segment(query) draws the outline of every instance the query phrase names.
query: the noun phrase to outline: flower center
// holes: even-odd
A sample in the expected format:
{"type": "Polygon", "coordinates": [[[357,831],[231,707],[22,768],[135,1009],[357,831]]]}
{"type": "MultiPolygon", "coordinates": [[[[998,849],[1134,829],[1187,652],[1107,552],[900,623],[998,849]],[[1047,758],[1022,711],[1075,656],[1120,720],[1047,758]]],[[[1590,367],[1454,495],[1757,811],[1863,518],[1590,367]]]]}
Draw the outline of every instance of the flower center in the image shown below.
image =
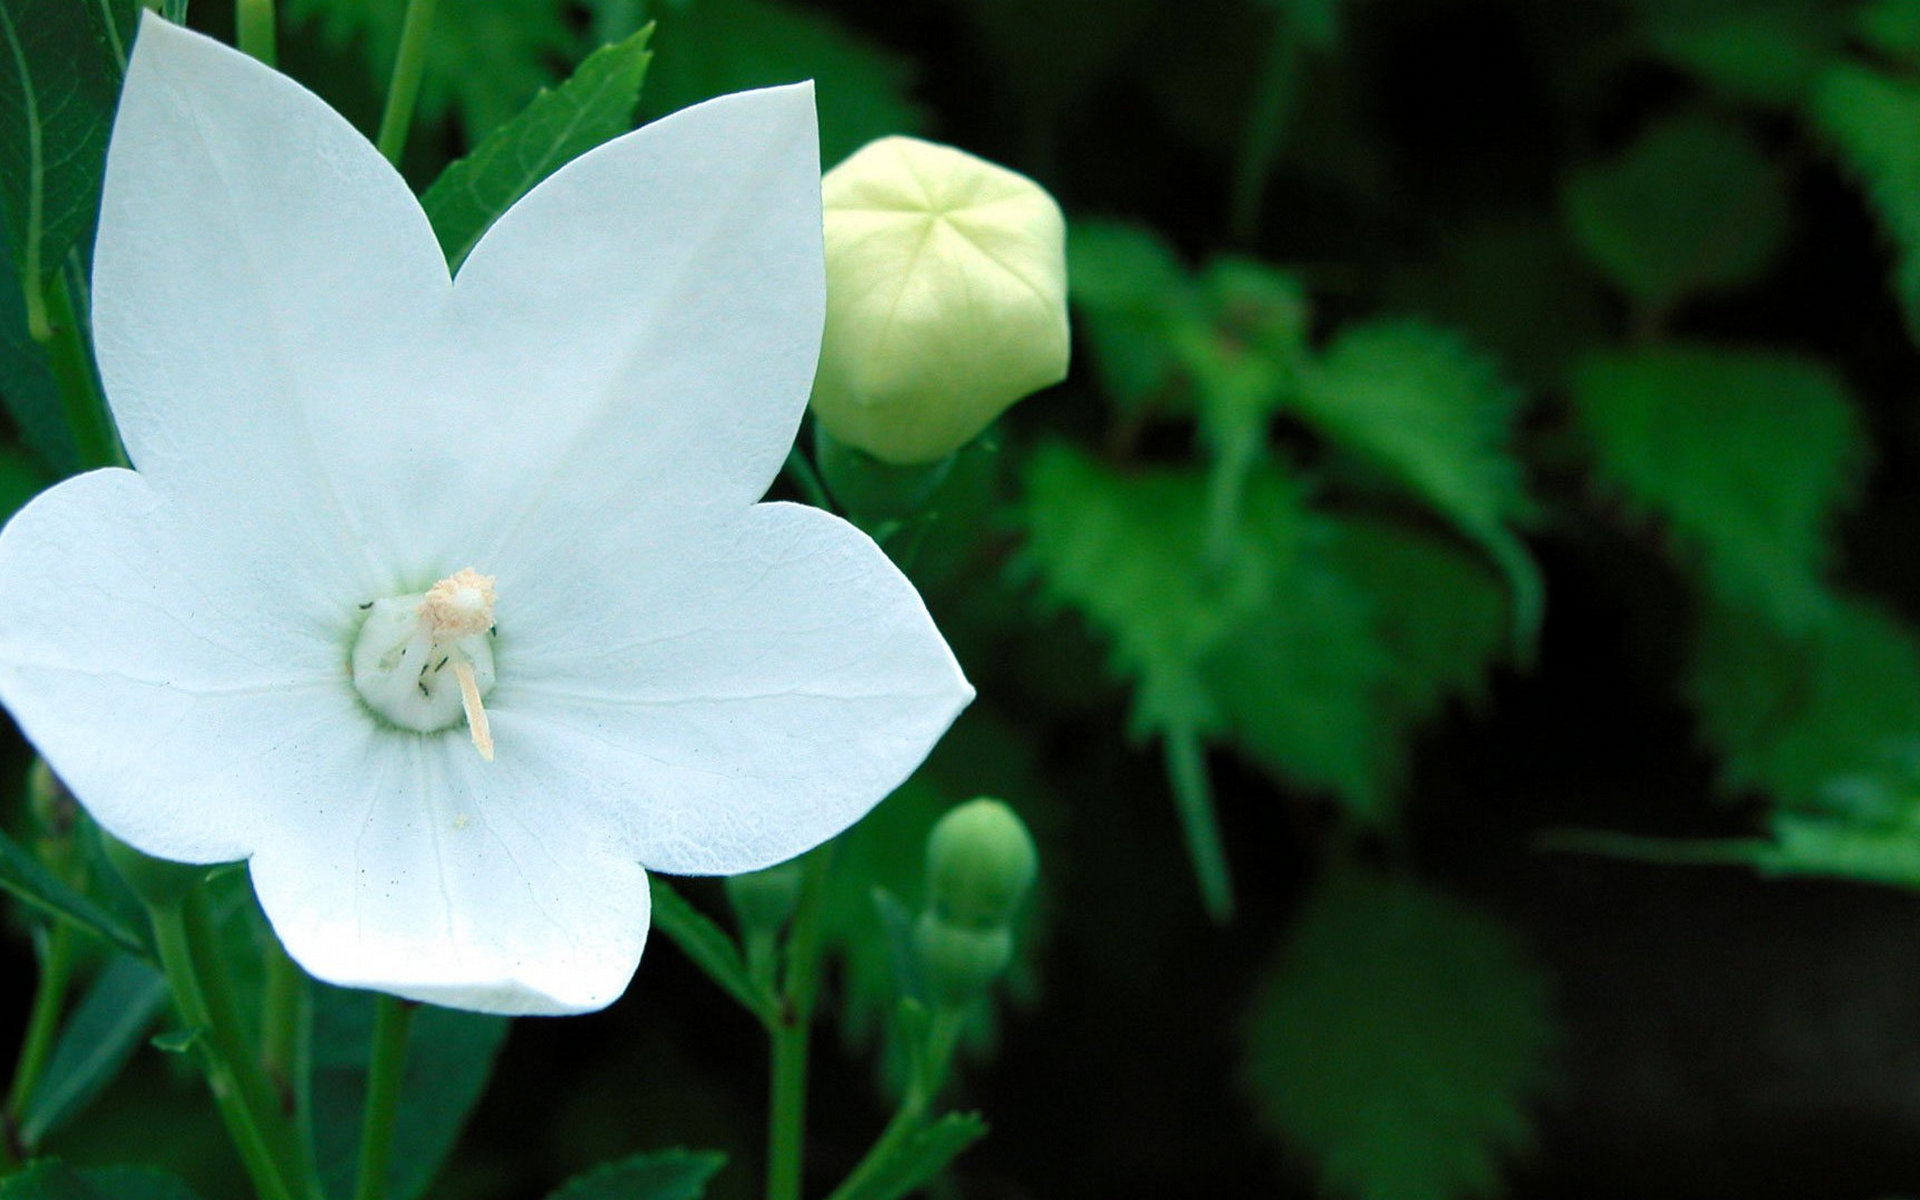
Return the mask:
{"type": "Polygon", "coordinates": [[[436,583],[426,592],[379,599],[365,606],[367,610],[349,660],[354,687],[371,708],[398,726],[423,733],[450,729],[464,718],[477,751],[489,762],[495,757],[488,719],[482,702],[496,681],[491,640],[495,595],[494,579],[468,567],[436,583]]]}

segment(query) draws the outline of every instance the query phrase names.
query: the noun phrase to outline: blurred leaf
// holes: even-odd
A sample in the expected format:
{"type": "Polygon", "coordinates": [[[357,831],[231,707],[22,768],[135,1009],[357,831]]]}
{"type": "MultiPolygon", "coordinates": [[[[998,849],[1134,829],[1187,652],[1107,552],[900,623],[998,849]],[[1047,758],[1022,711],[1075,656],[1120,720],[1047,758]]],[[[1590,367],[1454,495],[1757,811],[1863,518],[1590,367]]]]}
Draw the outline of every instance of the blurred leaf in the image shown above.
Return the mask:
{"type": "Polygon", "coordinates": [[[1108,396],[1124,411],[1163,399],[1172,386],[1179,367],[1170,343],[1175,326],[1195,308],[1194,289],[1170,245],[1147,228],[1110,221],[1093,220],[1074,223],[1067,239],[1069,287],[1084,337],[1108,396]]]}
{"type": "Polygon", "coordinates": [[[0,1178],[0,1200],[197,1200],[195,1193],[180,1180],[155,1170],[119,1167],[97,1168],[77,1168],[52,1160],[43,1160],[29,1165],[17,1174],[0,1178]]]}
{"type": "Polygon", "coordinates": [[[1197,667],[1198,662],[1267,597],[1274,566],[1267,549],[1287,543],[1284,530],[1299,520],[1300,498],[1276,474],[1259,475],[1236,552],[1219,559],[1207,552],[1208,492],[1206,477],[1191,471],[1153,470],[1121,475],[1058,443],[1040,448],[1029,462],[1026,477],[1029,557],[1049,601],[1077,610],[1113,640],[1117,672],[1135,681],[1134,731],[1142,734],[1174,726],[1213,728],[1218,717],[1197,667]]]}
{"type": "Polygon", "coordinates": [[[1852,31],[1867,45],[1882,55],[1920,62],[1920,0],[1871,0],[1858,8],[1853,14],[1852,31]]]}
{"type": "MultiPolygon", "coordinates": [[[[424,1192],[452,1147],[485,1086],[511,1022],[504,1018],[421,1005],[411,1022],[386,1192],[394,1200],[412,1200],[424,1192]]],[[[327,1196],[348,1198],[354,1192],[376,998],[372,993],[348,990],[312,983],[310,1046],[310,1119],[319,1174],[327,1196]]]]}
{"type": "Polygon", "coordinates": [[[651,25],[616,44],[605,46],[587,58],[567,80],[552,91],[542,89],[524,111],[486,137],[469,155],[449,165],[422,196],[422,203],[452,268],[456,269],[498,216],[550,174],[581,154],[633,128],[634,111],[651,56],[647,47],[651,25]]]}
{"type": "Polygon", "coordinates": [[[26,456],[10,446],[0,445],[0,525],[29,501],[40,489],[42,482],[40,472],[26,456]]]}
{"type": "Polygon", "coordinates": [[[1704,614],[1697,632],[1687,687],[1705,740],[1721,754],[1723,786],[1730,790],[1758,789],[1792,805],[1815,806],[1835,780],[1872,768],[1892,749],[1920,736],[1920,643],[1905,624],[1863,600],[1835,599],[1828,619],[1788,633],[1738,607],[1714,606],[1704,614]]]}
{"type": "Polygon", "coordinates": [[[165,976],[142,960],[123,954],[111,958],[62,1029],[50,1059],[22,1119],[18,1135],[29,1148],[37,1146],[80,1112],[115,1078],[146,1037],[168,1002],[169,990],[165,976]]]}
{"type": "Polygon", "coordinates": [[[1736,100],[1783,107],[1799,104],[1830,55],[1838,50],[1843,30],[1840,7],[1817,0],[1642,0],[1640,6],[1649,36],[1659,55],[1694,74],[1736,100]]]}
{"type": "Polygon", "coordinates": [[[708,1181],[726,1164],[725,1156],[716,1152],[691,1152],[682,1148],[641,1154],[600,1166],[572,1179],[549,1195],[547,1200],[697,1200],[704,1195],[708,1181]]]}
{"type": "Polygon", "coordinates": [[[22,901],[54,917],[67,919],[93,935],[130,954],[149,960],[153,957],[143,937],[108,911],[49,872],[34,855],[0,832],[0,889],[9,892],[22,901]]]}
{"type": "Polygon", "coordinates": [[[1628,150],[1613,159],[1577,166],[1568,177],[1562,195],[1564,214],[1580,248],[1628,297],[1647,310],[1659,311],[1701,293],[1732,289],[1755,281],[1765,272],[1784,242],[1788,226],[1788,204],[1783,178],[1742,127],[1698,115],[1684,115],[1653,123],[1628,150]]]}
{"type": "Polygon", "coordinates": [[[1260,1118],[1283,1143],[1317,1167],[1323,1194],[1374,1200],[1444,1200],[1501,1192],[1501,1161],[1530,1147],[1534,1134],[1528,1106],[1547,1081],[1556,1037],[1545,977],[1502,922],[1443,894],[1406,881],[1336,866],[1318,883],[1262,981],[1247,1019],[1244,1081],[1260,1118]]]}
{"type": "MultiPolygon", "coordinates": [[[[58,476],[69,473],[78,468],[77,452],[67,425],[63,401],[45,349],[30,336],[25,298],[21,288],[10,277],[0,281],[0,403],[18,427],[25,447],[46,470],[58,476]]],[[[0,243],[11,244],[4,228],[0,228],[0,243]]],[[[10,254],[5,245],[0,250],[10,254]]]]}
{"type": "Polygon", "coordinates": [[[643,111],[657,117],[724,93],[809,79],[815,80],[823,165],[830,167],[872,139],[889,134],[915,132],[923,125],[921,110],[906,97],[913,72],[911,62],[871,44],[824,13],[773,0],[700,0],[683,8],[671,8],[659,14],[661,51],[652,69],[643,111]]]}
{"type": "Polygon", "coordinates": [[[69,250],[89,235],[97,212],[105,152],[124,56],[118,58],[104,36],[121,7],[92,0],[77,14],[75,0],[0,0],[0,204],[15,265],[25,286],[37,292],[42,280],[60,268],[69,250]]]}
{"type": "MultiPolygon", "coordinates": [[[[490,0],[441,9],[432,31],[416,111],[418,122],[436,121],[457,110],[470,140],[482,139],[526,106],[540,88],[553,84],[558,76],[552,64],[576,61],[583,51],[565,0],[490,0]]],[[[407,5],[387,0],[287,0],[283,10],[288,25],[316,22],[323,40],[336,50],[352,49],[362,61],[367,81],[383,94],[393,68],[407,5]]]]}
{"type": "Polygon", "coordinates": [[[986,1134],[986,1124],[977,1113],[950,1113],[939,1118],[912,1134],[888,1159],[882,1168],[860,1180],[858,1186],[844,1187],[834,1193],[832,1200],[896,1200],[924,1186],[935,1178],[953,1159],[986,1134]]]}
{"type": "Polygon", "coordinates": [[[649,877],[653,922],[664,933],[718,985],[728,992],[747,1010],[765,1019],[770,1014],[773,998],[764,994],[753,982],[733,938],[681,896],[673,887],[657,876],[649,877]]]}
{"type": "Polygon", "coordinates": [[[1728,604],[1759,611],[1784,626],[1800,626],[1824,616],[1827,600],[1823,584],[1833,519],[1855,492],[1865,453],[1864,434],[1841,379],[1821,363],[1777,353],[1695,346],[1669,345],[1589,358],[1575,374],[1572,395],[1576,415],[1596,454],[1598,475],[1637,515],[1660,518],[1678,545],[1683,562],[1702,571],[1707,585],[1728,604]]]}
{"type": "Polygon", "coordinates": [[[1413,321],[1358,324],[1345,329],[1289,398],[1299,417],[1333,442],[1378,466],[1486,553],[1506,579],[1511,595],[1511,629],[1516,645],[1530,646],[1541,619],[1544,591],[1536,564],[1512,525],[1526,513],[1520,467],[1509,447],[1519,402],[1515,393],[1500,379],[1494,365],[1454,335],[1413,321]]]}
{"type": "Polygon", "coordinates": [[[1920,85],[1895,79],[1864,67],[1849,64],[1833,67],[1822,74],[1810,103],[1812,119],[1830,142],[1847,170],[1863,185],[1871,207],[1899,251],[1893,282],[1906,319],[1910,339],[1920,341],[1920,85]]]}

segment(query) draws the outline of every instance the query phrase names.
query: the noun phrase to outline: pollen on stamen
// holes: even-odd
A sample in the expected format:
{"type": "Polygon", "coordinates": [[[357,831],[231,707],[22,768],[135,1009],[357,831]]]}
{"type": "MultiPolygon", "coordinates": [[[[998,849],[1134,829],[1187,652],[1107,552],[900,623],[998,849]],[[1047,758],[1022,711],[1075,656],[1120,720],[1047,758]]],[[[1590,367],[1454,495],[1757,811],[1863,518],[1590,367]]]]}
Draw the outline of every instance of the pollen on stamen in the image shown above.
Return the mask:
{"type": "Polygon", "coordinates": [[[493,624],[493,610],[496,599],[495,579],[467,567],[438,582],[426,592],[419,606],[420,615],[427,623],[436,641],[447,638],[459,638],[487,632],[493,624]]]}

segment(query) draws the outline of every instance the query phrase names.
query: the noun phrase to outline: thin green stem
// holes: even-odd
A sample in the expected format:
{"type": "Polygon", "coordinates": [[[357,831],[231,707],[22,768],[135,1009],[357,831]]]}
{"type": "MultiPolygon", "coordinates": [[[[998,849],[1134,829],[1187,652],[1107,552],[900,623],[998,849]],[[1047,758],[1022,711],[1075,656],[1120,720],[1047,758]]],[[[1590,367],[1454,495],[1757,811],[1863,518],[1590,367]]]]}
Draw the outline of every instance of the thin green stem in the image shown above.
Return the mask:
{"type": "Polygon", "coordinates": [[[92,367],[84,330],[65,276],[56,274],[47,281],[42,292],[49,316],[44,344],[61,397],[66,420],[83,469],[128,465],[92,367]]]}
{"type": "Polygon", "coordinates": [[[304,977],[276,938],[269,935],[262,949],[262,968],[264,979],[261,1008],[260,1062],[284,1111],[293,1111],[295,1104],[293,1078],[304,977]]]}
{"type": "Polygon", "coordinates": [[[910,1081],[900,1104],[881,1135],[856,1167],[831,1195],[828,1200],[843,1200],[860,1195],[874,1175],[886,1169],[889,1163],[912,1138],[924,1128],[933,1103],[943,1086],[964,1020],[964,1013],[958,1009],[944,1006],[934,1011],[915,1075],[910,1081]]]}
{"type": "Polygon", "coordinates": [[[359,1157],[356,1200],[385,1200],[393,1140],[403,1080],[408,1037],[416,1004],[383,994],[377,1001],[359,1157]]]}
{"type": "Polygon", "coordinates": [[[192,922],[186,918],[186,902],[150,905],[156,952],[167,976],[180,1017],[187,1026],[216,1103],[260,1200],[298,1200],[298,1194],[289,1180],[283,1163],[277,1160],[264,1127],[271,1114],[259,1111],[248,1103],[233,1064],[222,1049],[201,980],[192,922]]]}
{"type": "Polygon", "coordinates": [[[7,1098],[5,1112],[8,1128],[15,1128],[25,1116],[27,1108],[51,1053],[67,997],[76,949],[75,932],[70,922],[55,919],[47,931],[40,960],[39,975],[26,1033],[7,1098]]]}
{"type": "Polygon", "coordinates": [[[787,945],[786,970],[777,1018],[769,1028],[772,1054],[766,1200],[799,1200],[803,1177],[807,1082],[812,1014],[816,998],[826,890],[833,849],[831,843],[807,856],[800,900],[787,945]]]}
{"type": "Polygon", "coordinates": [[[436,0],[409,0],[402,27],[399,46],[377,137],[378,150],[397,167],[402,157],[424,69],[436,0]]]}
{"type": "Polygon", "coordinates": [[[241,51],[270,66],[277,65],[276,32],[276,20],[273,0],[236,0],[236,42],[241,51]]]}
{"type": "Polygon", "coordinates": [[[1167,729],[1164,737],[1168,771],[1190,856],[1207,912],[1217,922],[1225,923],[1234,912],[1233,885],[1215,814],[1215,804],[1203,746],[1197,732],[1184,724],[1167,729]]]}
{"type": "Polygon", "coordinates": [[[1299,92],[1298,82],[1304,55],[1294,16],[1283,8],[1276,10],[1274,28],[1233,173],[1230,200],[1230,228],[1236,240],[1246,244],[1256,237],[1268,180],[1299,92]]]}

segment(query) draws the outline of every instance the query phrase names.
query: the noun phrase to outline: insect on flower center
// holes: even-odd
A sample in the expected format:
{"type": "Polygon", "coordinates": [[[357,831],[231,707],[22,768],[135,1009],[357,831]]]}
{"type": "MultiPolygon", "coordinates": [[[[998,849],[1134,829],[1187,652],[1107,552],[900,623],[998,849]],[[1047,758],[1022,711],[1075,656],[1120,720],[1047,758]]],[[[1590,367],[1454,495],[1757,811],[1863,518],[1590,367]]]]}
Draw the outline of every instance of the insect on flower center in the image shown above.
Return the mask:
{"type": "Polygon", "coordinates": [[[378,599],[363,606],[366,612],[349,659],[355,689],[374,711],[402,728],[428,733],[450,729],[465,721],[477,751],[490,762],[494,755],[490,726],[483,703],[495,682],[492,640],[496,595],[494,579],[468,567],[440,581],[425,592],[378,599]]]}

